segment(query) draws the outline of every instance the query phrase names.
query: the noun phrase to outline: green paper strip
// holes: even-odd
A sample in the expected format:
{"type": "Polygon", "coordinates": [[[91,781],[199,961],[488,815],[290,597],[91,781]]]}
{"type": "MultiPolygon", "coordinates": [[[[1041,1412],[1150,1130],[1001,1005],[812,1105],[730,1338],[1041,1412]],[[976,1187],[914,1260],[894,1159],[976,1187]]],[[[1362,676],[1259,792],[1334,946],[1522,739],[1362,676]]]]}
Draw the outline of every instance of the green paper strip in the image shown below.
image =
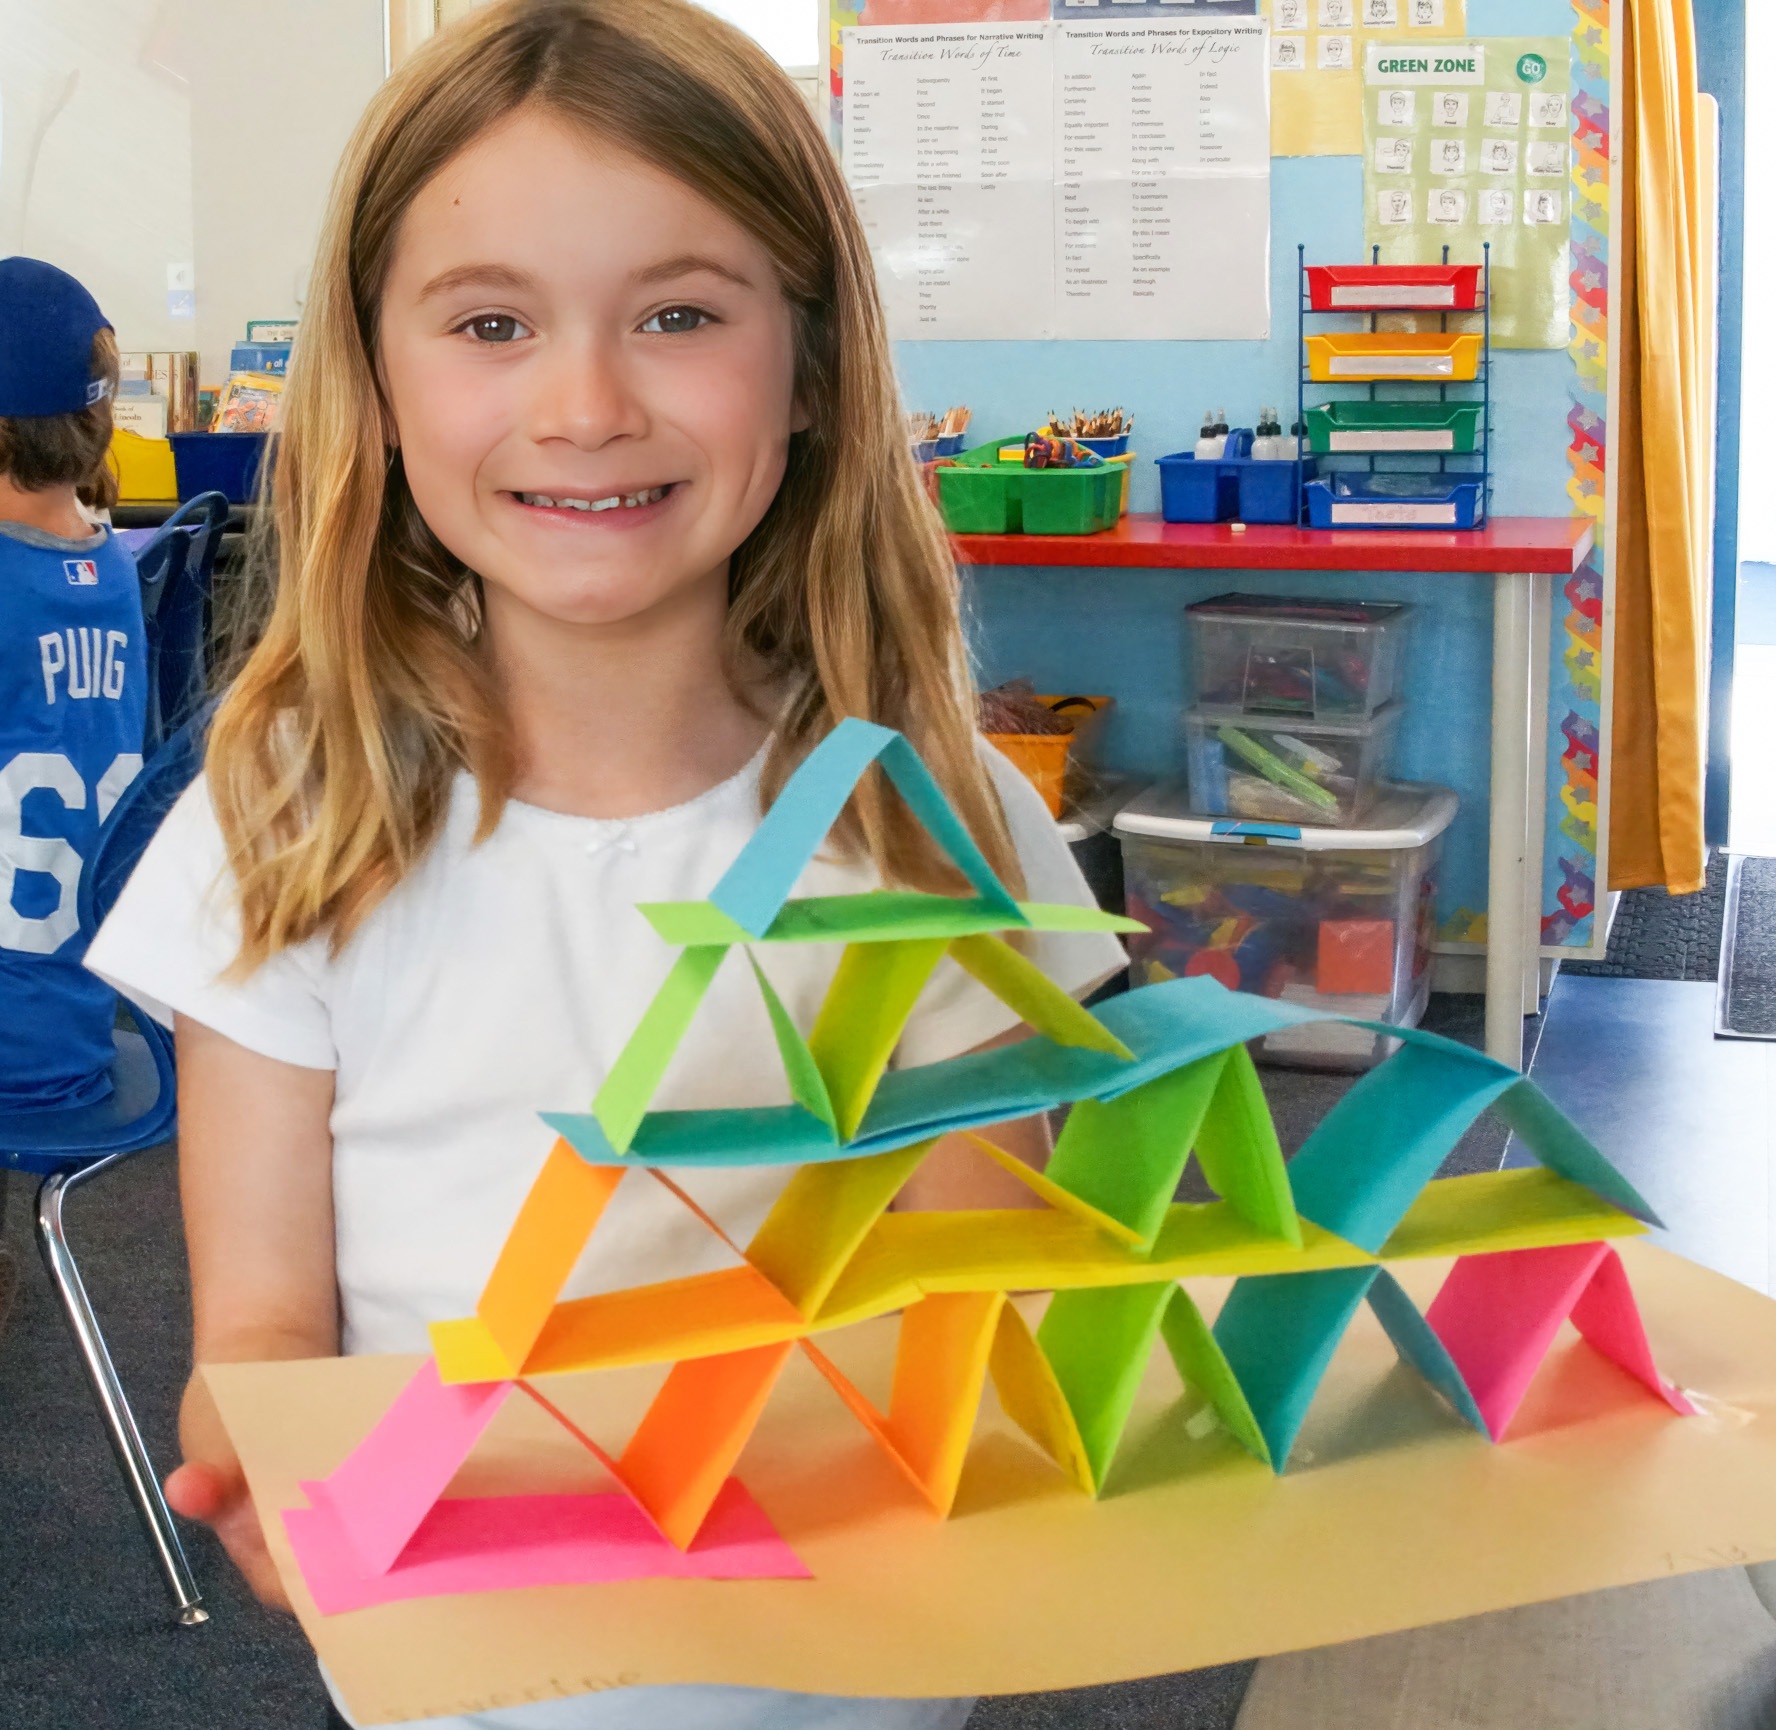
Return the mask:
{"type": "Polygon", "coordinates": [[[1186,1387],[1201,1396],[1216,1413],[1222,1424],[1240,1445],[1266,1465],[1271,1464],[1268,1447],[1255,1417],[1221,1349],[1197,1307],[1183,1287],[1179,1286],[1162,1314],[1161,1329],[1167,1348],[1186,1387]]]}
{"type": "Polygon", "coordinates": [[[1075,1420],[1097,1491],[1101,1491],[1144,1375],[1161,1318],[1177,1286],[1170,1280],[1155,1283],[1057,1292],[1036,1331],[1037,1344],[1050,1365],[1075,1420]]]}
{"type": "Polygon", "coordinates": [[[837,1118],[824,1078],[810,1050],[757,959],[748,951],[748,958],[765,1003],[793,1097],[797,1103],[837,1133],[837,1118]]]}
{"type": "Polygon", "coordinates": [[[626,1152],[671,1060],[727,952],[723,947],[696,947],[685,950],[676,961],[594,1097],[592,1111],[616,1153],[626,1152]]]}
{"type": "Polygon", "coordinates": [[[1093,931],[1138,932],[1146,929],[1139,922],[1093,908],[1066,904],[1017,903],[1019,919],[1009,920],[1001,909],[982,900],[904,891],[874,891],[859,895],[803,898],[786,903],[762,937],[757,939],[710,901],[645,902],[637,907],[664,941],[677,945],[731,944],[756,942],[875,942],[962,936],[1011,929],[1069,932],[1093,931]]]}
{"type": "Polygon", "coordinates": [[[1046,1172],[1055,1183],[1137,1232],[1143,1249],[1150,1249],[1164,1219],[1227,1061],[1224,1051],[1162,1075],[1111,1100],[1081,1099],[1070,1111],[1046,1172]]]}
{"type": "Polygon", "coordinates": [[[1196,1138],[1195,1147],[1205,1178],[1212,1189],[1255,1227],[1298,1246],[1301,1241],[1300,1224],[1276,1130],[1251,1056],[1243,1045],[1230,1048],[1218,1085],[1196,1138]]]}
{"type": "Polygon", "coordinates": [[[847,946],[827,993],[808,1042],[836,1111],[840,1138],[848,1141],[857,1131],[917,999],[948,945],[945,939],[847,946]]]}
{"type": "Polygon", "coordinates": [[[1132,1062],[1134,1053],[1093,1015],[1026,958],[997,936],[983,934],[952,940],[949,951],[953,959],[1035,1031],[1059,1045],[1100,1051],[1132,1062]]]}

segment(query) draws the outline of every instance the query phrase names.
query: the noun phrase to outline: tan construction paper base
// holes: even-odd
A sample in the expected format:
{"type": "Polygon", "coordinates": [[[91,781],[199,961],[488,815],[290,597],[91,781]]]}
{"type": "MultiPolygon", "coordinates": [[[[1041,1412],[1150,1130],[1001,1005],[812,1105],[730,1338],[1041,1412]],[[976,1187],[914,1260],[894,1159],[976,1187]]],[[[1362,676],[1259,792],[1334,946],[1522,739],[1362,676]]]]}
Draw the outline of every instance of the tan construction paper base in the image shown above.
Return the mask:
{"type": "MultiPolygon", "coordinates": [[[[1620,1244],[1661,1370],[1696,1397],[1703,1415],[1680,1419],[1566,1330],[1502,1445],[1488,1446],[1403,1367],[1365,1306],[1343,1340],[1282,1479],[1191,1415],[1163,1349],[1156,1356],[1104,1498],[1079,1496],[986,1397],[953,1518],[935,1521],[800,1354],[794,1354],[737,1472],[813,1572],[813,1581],[647,1582],[432,1598],[321,1618],[306,1595],[277,1512],[303,1503],[297,1480],[326,1476],[374,1424],[419,1360],[370,1358],[212,1367],[207,1373],[304,1628],[360,1723],[471,1712],[623,1685],[725,1682],[819,1693],[956,1696],[1048,1690],[1114,1681],[1345,1641],[1672,1574],[1776,1557],[1776,1304],[1744,1286],[1640,1242],[1620,1244]]],[[[457,1482],[462,1494],[601,1485],[589,1457],[526,1400],[512,1401],[457,1482]]],[[[663,1370],[550,1379],[545,1391],[603,1444],[620,1445],[663,1370]]],[[[821,1340],[870,1397],[885,1401],[897,1324],[886,1318],[821,1340]]],[[[1392,1264],[1421,1310],[1430,1303],[1448,1262],[1392,1264]]],[[[1192,1296],[1211,1314],[1226,1285],[1191,1281],[1192,1296]]]]}

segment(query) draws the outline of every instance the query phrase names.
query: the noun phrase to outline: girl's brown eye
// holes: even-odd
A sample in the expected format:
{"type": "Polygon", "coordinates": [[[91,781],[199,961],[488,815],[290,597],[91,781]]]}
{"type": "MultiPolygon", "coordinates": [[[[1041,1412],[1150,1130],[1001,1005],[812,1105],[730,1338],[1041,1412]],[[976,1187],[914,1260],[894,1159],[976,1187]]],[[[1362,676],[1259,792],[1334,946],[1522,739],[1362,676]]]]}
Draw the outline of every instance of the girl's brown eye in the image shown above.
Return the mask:
{"type": "Polygon", "coordinates": [[[692,332],[709,321],[707,314],[694,307],[683,306],[664,309],[651,317],[641,328],[644,333],[679,334],[692,332]]]}
{"type": "Polygon", "coordinates": [[[477,341],[493,344],[511,343],[525,329],[518,320],[510,315],[498,314],[481,316],[471,320],[463,328],[472,334],[477,341]]]}

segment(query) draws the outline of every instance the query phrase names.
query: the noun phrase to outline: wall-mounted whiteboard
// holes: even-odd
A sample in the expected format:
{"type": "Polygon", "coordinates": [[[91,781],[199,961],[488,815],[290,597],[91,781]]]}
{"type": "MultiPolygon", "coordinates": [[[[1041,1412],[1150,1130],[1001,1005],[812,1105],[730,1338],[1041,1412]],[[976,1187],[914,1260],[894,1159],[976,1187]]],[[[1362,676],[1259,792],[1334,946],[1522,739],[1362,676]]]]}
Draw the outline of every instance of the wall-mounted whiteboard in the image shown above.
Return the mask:
{"type": "Polygon", "coordinates": [[[1264,339],[1269,331],[1270,168],[1268,59],[1262,22],[1226,19],[1217,22],[1039,23],[928,27],[854,27],[843,31],[843,159],[870,240],[892,335],[928,339],[1264,339]]]}

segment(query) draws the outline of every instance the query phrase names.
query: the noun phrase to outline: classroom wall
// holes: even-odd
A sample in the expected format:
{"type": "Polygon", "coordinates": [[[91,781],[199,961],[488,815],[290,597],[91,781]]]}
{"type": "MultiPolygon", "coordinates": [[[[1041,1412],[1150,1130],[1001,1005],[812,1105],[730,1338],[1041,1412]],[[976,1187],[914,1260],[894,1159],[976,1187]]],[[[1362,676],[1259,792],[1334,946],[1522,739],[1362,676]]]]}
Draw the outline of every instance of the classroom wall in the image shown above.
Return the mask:
{"type": "MultiPolygon", "coordinates": [[[[1746,81],[1747,17],[1745,0],[1693,0],[1700,88],[1714,96],[1720,106],[1720,263],[1716,499],[1713,547],[1713,635],[1710,660],[1709,741],[1705,812],[1707,841],[1724,846],[1727,836],[1732,671],[1739,559],[1776,556],[1776,507],[1766,486],[1751,485],[1746,492],[1745,524],[1752,525],[1753,544],[1742,544],[1741,470],[1743,292],[1747,242],[1746,161],[1771,161],[1768,150],[1776,141],[1766,116],[1756,122],[1767,154],[1747,153],[1746,81]]],[[[1770,474],[1772,450],[1766,421],[1756,419],[1744,454],[1750,474],[1770,474]]],[[[1776,354],[1762,347],[1756,350],[1767,377],[1776,376],[1776,354]]],[[[1769,0],[1763,0],[1758,33],[1770,33],[1769,0]]],[[[1759,237],[1767,250],[1769,218],[1765,215],[1759,237]]],[[[1761,198],[1771,199],[1767,168],[1761,198]]]]}
{"type": "Polygon", "coordinates": [[[178,69],[173,33],[163,0],[0,0],[0,257],[20,253],[49,260],[84,281],[111,320],[125,349],[190,348],[195,327],[184,300],[169,302],[169,272],[189,270],[194,251],[188,89],[178,69]]]}
{"type": "Polygon", "coordinates": [[[230,346],[243,336],[248,319],[289,316],[299,311],[333,169],[363,107],[383,79],[383,0],[182,0],[182,64],[190,89],[191,188],[197,309],[196,334],[204,380],[225,378],[230,346]]]}
{"type": "MultiPolygon", "coordinates": [[[[1408,600],[1416,606],[1403,723],[1394,762],[1398,775],[1452,786],[1463,802],[1448,839],[1438,912],[1448,929],[1485,907],[1491,646],[1491,582],[1487,577],[1256,573],[1000,567],[965,572],[971,642],[982,683],[1029,675],[1040,689],[1114,694],[1119,706],[1103,742],[1109,766],[1145,778],[1178,773],[1177,716],[1185,698],[1182,611],[1192,601],[1230,590],[1408,600]]],[[[1158,477],[1150,458],[1193,446],[1202,409],[1224,406],[1233,425],[1251,425],[1260,404],[1295,405],[1297,242],[1317,261],[1359,260],[1363,254],[1362,163],[1356,156],[1272,159],[1271,336],[1262,342],[902,342],[895,349],[908,407],[933,409],[964,401],[976,412],[971,434],[985,439],[1025,430],[1050,409],[1120,403],[1135,415],[1133,510],[1158,510],[1158,477]]],[[[1494,351],[1494,512],[1500,515],[1570,516],[1567,410],[1572,363],[1566,351],[1494,351]]],[[[1568,0],[1469,0],[1472,34],[1568,36],[1574,19],[1568,0]]]]}

